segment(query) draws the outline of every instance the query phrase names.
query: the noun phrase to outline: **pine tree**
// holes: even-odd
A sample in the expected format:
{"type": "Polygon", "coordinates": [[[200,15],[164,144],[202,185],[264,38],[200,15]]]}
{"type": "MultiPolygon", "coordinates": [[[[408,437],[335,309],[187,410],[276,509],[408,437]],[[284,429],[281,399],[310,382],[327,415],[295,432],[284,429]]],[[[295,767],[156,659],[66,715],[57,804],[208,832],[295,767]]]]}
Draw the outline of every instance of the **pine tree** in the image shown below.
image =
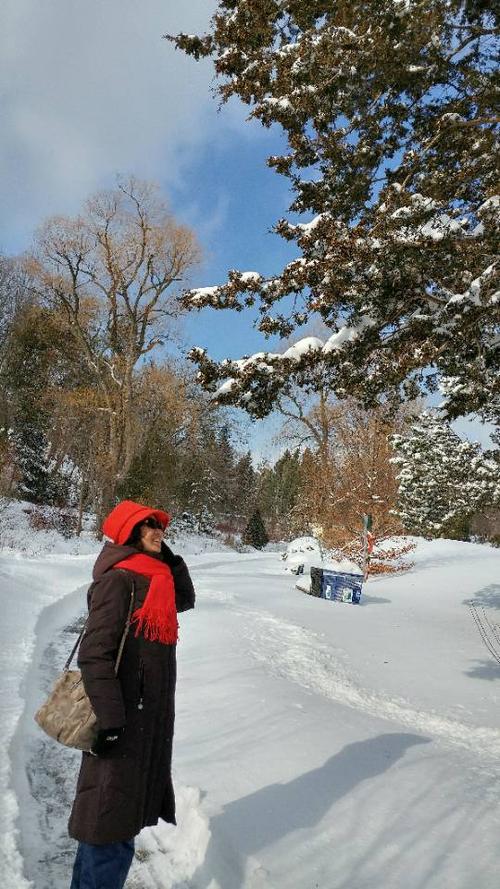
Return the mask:
{"type": "Polygon", "coordinates": [[[233,513],[235,517],[240,517],[246,514],[251,503],[255,502],[256,492],[256,474],[253,464],[251,453],[252,452],[248,451],[238,459],[234,467],[234,492],[233,513]]]}
{"type": "Polygon", "coordinates": [[[298,449],[291,452],[287,449],[272,467],[264,464],[259,467],[259,474],[256,495],[256,501],[271,530],[273,537],[288,538],[296,529],[294,510],[296,504],[301,482],[301,459],[298,449]]]}
{"type": "Polygon", "coordinates": [[[238,495],[235,476],[236,453],[231,440],[231,432],[228,423],[224,423],[216,435],[213,442],[213,449],[211,453],[211,461],[218,501],[217,511],[224,515],[229,516],[233,513],[238,495]]]}
{"type": "Polygon", "coordinates": [[[192,483],[191,490],[191,502],[194,507],[194,512],[196,516],[198,529],[201,532],[209,532],[213,530],[216,515],[220,509],[220,494],[217,476],[212,466],[208,465],[203,468],[199,477],[192,483]]]}
{"type": "Polygon", "coordinates": [[[194,348],[189,356],[199,365],[202,383],[223,403],[238,405],[257,417],[266,415],[291,381],[311,389],[329,386],[339,398],[351,393],[371,406],[384,394],[398,400],[442,385],[448,418],[474,411],[489,419],[500,416],[499,321],[497,246],[499,157],[497,76],[499,6],[471,0],[219,0],[208,34],[201,36],[182,34],[168,38],[193,58],[212,57],[219,80],[218,90],[223,102],[235,95],[251,108],[250,115],[267,127],[278,124],[288,138],[287,150],[268,158],[268,165],[289,179],[295,198],[289,210],[300,217],[278,220],[274,232],[296,246],[297,256],[276,276],[230,270],[226,284],[187,292],[185,306],[241,309],[258,304],[260,332],[288,337],[319,315],[329,331],[327,338],[305,337],[282,354],[263,352],[237,360],[212,361],[202,348],[194,348]]]}
{"type": "Polygon", "coordinates": [[[8,352],[2,368],[2,379],[8,398],[8,424],[11,430],[10,438],[19,475],[18,492],[24,499],[37,504],[52,503],[60,505],[65,502],[67,493],[66,481],[60,472],[58,462],[52,459],[51,439],[54,432],[51,408],[52,392],[64,385],[67,368],[67,357],[58,316],[46,309],[29,304],[20,310],[12,326],[8,352]]]}
{"type": "Polygon", "coordinates": [[[243,542],[252,546],[258,549],[262,549],[269,541],[267,533],[259,510],[255,509],[250,516],[242,538],[243,542]]]}
{"type": "Polygon", "coordinates": [[[393,459],[398,469],[399,495],[398,513],[407,531],[432,537],[456,537],[467,540],[469,524],[472,515],[486,506],[500,505],[500,463],[489,453],[482,452],[479,444],[462,440],[448,423],[428,411],[413,422],[407,433],[393,436],[393,445],[396,455],[393,459]]]}

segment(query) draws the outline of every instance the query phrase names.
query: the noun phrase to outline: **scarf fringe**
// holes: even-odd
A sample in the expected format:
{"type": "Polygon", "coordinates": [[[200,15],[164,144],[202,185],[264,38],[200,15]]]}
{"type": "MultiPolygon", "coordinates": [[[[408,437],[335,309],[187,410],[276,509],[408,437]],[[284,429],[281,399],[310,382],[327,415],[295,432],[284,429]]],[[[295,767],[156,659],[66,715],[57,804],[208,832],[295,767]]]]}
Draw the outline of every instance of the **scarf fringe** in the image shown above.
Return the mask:
{"type": "Polygon", "coordinates": [[[169,567],[165,564],[143,554],[138,553],[128,557],[120,562],[116,563],[115,568],[125,568],[150,578],[150,583],[143,605],[132,614],[131,624],[136,624],[134,636],[138,637],[141,633],[149,641],[155,641],[165,644],[176,644],[178,637],[178,625],[175,601],[175,589],[172,574],[169,567]]]}
{"type": "Polygon", "coordinates": [[[134,612],[131,623],[136,623],[135,637],[137,637],[142,633],[148,641],[158,641],[164,644],[176,644],[178,637],[178,621],[173,625],[169,622],[164,622],[163,615],[149,613],[143,614],[144,607],[134,612]]]}

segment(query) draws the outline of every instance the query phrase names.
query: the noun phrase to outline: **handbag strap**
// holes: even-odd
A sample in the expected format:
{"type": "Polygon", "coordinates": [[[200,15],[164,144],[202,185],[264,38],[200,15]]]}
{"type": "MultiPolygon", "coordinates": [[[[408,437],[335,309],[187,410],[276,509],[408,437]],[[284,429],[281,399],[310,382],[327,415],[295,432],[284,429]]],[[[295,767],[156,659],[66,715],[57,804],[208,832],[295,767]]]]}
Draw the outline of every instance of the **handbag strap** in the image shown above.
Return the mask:
{"type": "MultiPolygon", "coordinates": [[[[117,675],[119,668],[127,635],[130,625],[134,601],[135,589],[135,583],[133,578],[131,578],[132,583],[131,590],[130,600],[127,618],[125,626],[118,651],[114,669],[115,671],[115,675],[117,675]]],[[[125,569],[117,569],[122,570],[126,573],[125,569]]]]}
{"type": "MultiPolygon", "coordinates": [[[[121,639],[114,668],[116,676],[118,672],[121,660],[126,639],[130,625],[132,613],[135,594],[135,583],[133,578],[131,578],[132,583],[128,613],[124,630],[121,639]]],[[[86,619],[82,629],[63,668],[65,672],[69,669],[72,661],[85,632],[90,615],[90,613],[86,619]]],[[[124,569],[118,569],[126,575],[129,573],[124,569]]]]}

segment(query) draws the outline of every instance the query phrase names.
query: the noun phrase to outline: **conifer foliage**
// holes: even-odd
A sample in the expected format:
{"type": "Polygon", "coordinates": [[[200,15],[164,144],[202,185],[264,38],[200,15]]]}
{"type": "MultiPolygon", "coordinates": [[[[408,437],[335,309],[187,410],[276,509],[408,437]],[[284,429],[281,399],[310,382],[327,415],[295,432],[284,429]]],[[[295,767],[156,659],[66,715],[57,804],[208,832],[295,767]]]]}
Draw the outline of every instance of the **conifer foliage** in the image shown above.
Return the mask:
{"type": "Polygon", "coordinates": [[[305,337],[282,354],[263,352],[237,360],[214,361],[199,347],[190,356],[199,366],[202,383],[224,403],[239,405],[255,416],[265,416],[291,381],[305,387],[329,386],[339,396],[354,395],[370,406],[383,393],[398,398],[414,398],[419,392],[442,385],[448,418],[475,411],[490,419],[500,415],[498,264],[496,242],[499,215],[497,58],[499,30],[498,5],[470,0],[220,0],[209,31],[204,37],[182,34],[168,38],[189,55],[213,58],[223,102],[237,95],[266,128],[277,123],[287,136],[288,149],[268,159],[268,165],[289,179],[295,198],[290,208],[292,216],[276,222],[275,233],[296,246],[297,255],[277,275],[267,278],[258,272],[231,270],[226,283],[187,292],[183,300],[190,308],[259,308],[261,332],[289,337],[318,315],[329,330],[326,338],[305,337]]]}
{"type": "Polygon", "coordinates": [[[415,420],[407,432],[393,437],[393,444],[396,454],[393,460],[398,469],[399,491],[399,501],[398,512],[403,524],[408,531],[432,537],[468,538],[469,522],[471,516],[488,506],[500,506],[500,463],[497,452],[483,452],[479,444],[461,439],[446,422],[428,411],[415,420]]]}
{"type": "Polygon", "coordinates": [[[269,541],[269,539],[259,510],[255,509],[252,513],[249,519],[242,538],[243,542],[252,546],[258,549],[262,549],[269,541]]]}

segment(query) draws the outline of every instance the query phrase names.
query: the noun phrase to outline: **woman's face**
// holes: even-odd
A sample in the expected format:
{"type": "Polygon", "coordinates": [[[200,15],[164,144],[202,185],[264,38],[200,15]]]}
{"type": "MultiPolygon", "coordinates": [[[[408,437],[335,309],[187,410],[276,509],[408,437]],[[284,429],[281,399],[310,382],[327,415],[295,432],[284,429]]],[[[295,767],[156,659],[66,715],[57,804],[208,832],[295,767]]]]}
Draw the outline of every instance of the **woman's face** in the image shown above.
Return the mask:
{"type": "Polygon", "coordinates": [[[142,550],[147,553],[155,553],[157,554],[161,552],[161,545],[164,534],[164,530],[156,520],[152,517],[141,524],[140,531],[140,545],[142,550]]]}

